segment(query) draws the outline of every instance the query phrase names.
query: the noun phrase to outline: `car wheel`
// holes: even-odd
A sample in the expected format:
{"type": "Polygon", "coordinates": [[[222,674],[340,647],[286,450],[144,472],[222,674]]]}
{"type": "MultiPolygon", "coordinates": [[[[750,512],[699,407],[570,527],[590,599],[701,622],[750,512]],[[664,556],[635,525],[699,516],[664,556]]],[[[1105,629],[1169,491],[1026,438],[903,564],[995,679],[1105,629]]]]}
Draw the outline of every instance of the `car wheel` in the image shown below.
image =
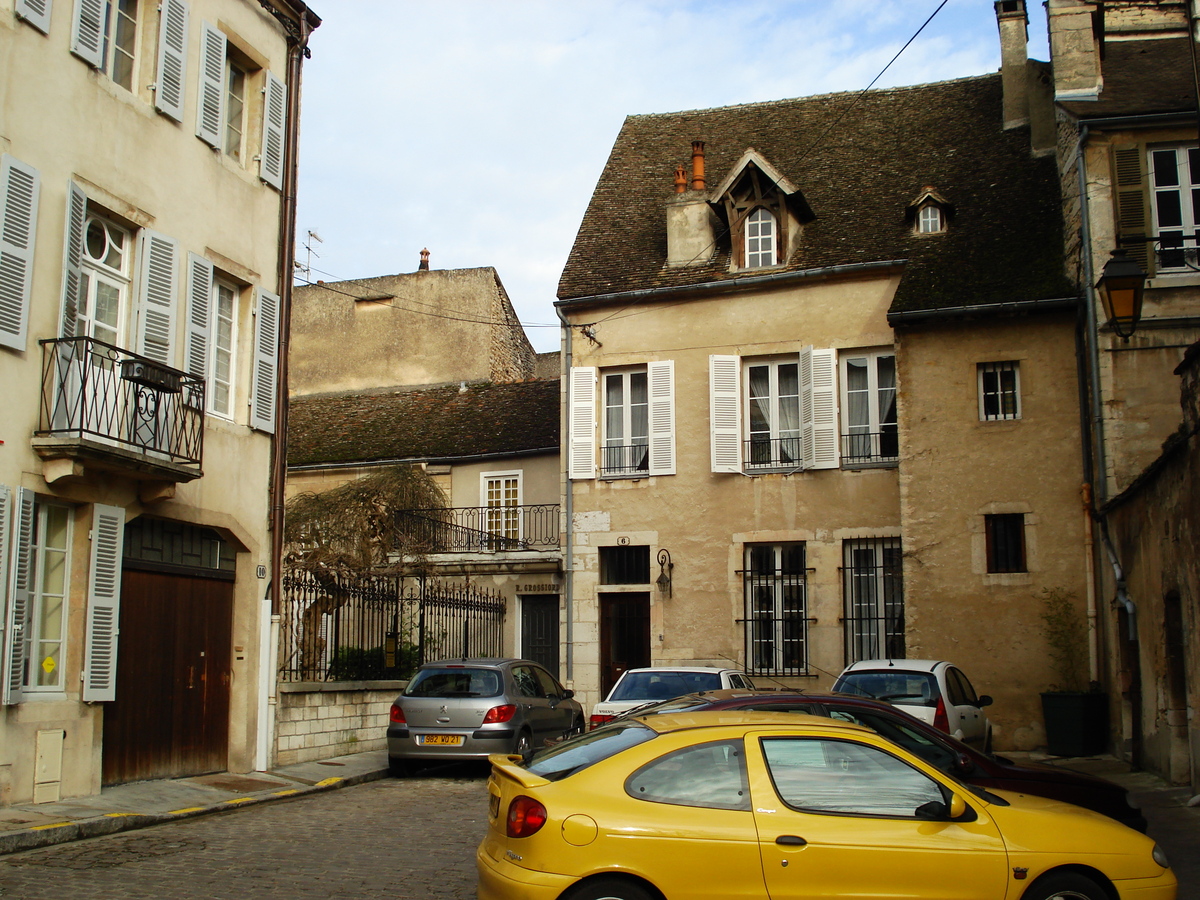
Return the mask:
{"type": "Polygon", "coordinates": [[[409,777],[415,773],[416,768],[412,762],[407,760],[389,757],[388,762],[389,774],[394,777],[401,778],[409,777]]]}
{"type": "Polygon", "coordinates": [[[569,893],[569,900],[657,900],[657,896],[633,879],[605,877],[599,877],[586,881],[569,893]]]}
{"type": "Polygon", "coordinates": [[[530,733],[526,731],[521,731],[518,736],[513,750],[514,754],[519,755],[524,758],[532,751],[532,739],[530,733]]]}
{"type": "Polygon", "coordinates": [[[1103,888],[1089,877],[1073,872],[1063,872],[1048,875],[1035,882],[1023,895],[1022,900],[1108,900],[1108,894],[1103,888]]]}

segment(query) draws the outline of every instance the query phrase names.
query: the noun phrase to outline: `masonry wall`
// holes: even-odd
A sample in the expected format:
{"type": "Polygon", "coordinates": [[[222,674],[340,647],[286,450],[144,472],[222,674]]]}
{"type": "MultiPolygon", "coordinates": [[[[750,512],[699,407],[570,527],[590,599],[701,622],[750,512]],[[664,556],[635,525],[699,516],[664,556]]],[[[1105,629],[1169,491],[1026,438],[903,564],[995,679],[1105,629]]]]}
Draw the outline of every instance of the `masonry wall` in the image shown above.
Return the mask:
{"type": "Polygon", "coordinates": [[[403,689],[405,682],[367,682],[330,684],[308,683],[280,684],[278,693],[275,764],[281,766],[385,748],[390,704],[403,689]]]}

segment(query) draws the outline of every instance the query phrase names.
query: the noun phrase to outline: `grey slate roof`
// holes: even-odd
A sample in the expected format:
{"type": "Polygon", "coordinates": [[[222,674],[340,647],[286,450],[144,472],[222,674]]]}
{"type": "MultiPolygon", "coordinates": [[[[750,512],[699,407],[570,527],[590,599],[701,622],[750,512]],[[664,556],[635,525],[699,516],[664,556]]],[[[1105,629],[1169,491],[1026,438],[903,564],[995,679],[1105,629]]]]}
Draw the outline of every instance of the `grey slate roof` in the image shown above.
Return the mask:
{"type": "Polygon", "coordinates": [[[559,380],[543,380],[514,383],[479,382],[445,386],[406,391],[372,391],[291,398],[289,411],[288,466],[296,466],[393,460],[451,460],[480,456],[518,454],[536,451],[559,452],[559,380]]]}
{"type": "Polygon", "coordinates": [[[728,269],[730,247],[727,232],[718,239],[717,254],[710,264],[684,268],[666,268],[665,206],[673,196],[674,165],[689,164],[692,140],[705,140],[707,184],[717,186],[746,150],[753,147],[800,190],[815,214],[783,271],[902,259],[909,260],[892,311],[927,310],[1065,297],[1076,293],[1064,274],[1059,185],[1053,156],[1032,158],[1028,129],[1003,130],[999,74],[926,85],[853,94],[837,94],[705,110],[627,117],[586,212],[558,287],[560,301],[610,293],[681,287],[756,274],[728,269]],[[933,186],[955,209],[948,234],[916,237],[904,212],[925,186],[933,186]]]}
{"type": "Polygon", "coordinates": [[[1102,62],[1103,86],[1097,101],[1064,102],[1062,106],[1083,120],[1132,115],[1194,112],[1196,108],[1195,88],[1191,77],[1192,65],[1187,37],[1152,40],[1112,41],[1105,42],[1102,62]]]}

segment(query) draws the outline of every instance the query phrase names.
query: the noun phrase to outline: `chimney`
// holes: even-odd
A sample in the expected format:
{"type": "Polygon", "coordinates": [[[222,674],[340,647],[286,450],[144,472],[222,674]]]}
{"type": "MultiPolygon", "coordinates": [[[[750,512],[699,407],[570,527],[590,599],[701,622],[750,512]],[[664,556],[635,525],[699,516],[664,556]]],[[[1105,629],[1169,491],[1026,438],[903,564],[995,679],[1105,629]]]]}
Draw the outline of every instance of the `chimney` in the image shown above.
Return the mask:
{"type": "Polygon", "coordinates": [[[703,141],[692,141],[692,183],[691,187],[693,191],[704,191],[706,188],[704,168],[704,147],[705,145],[703,141]]]}
{"type": "Polygon", "coordinates": [[[1028,70],[1027,42],[1028,18],[1025,0],[995,0],[994,4],[999,29],[1001,50],[1001,76],[1003,95],[1003,127],[1009,130],[1029,123],[1028,70]]]}
{"type": "Polygon", "coordinates": [[[674,177],[675,192],[667,204],[667,266],[706,265],[714,255],[718,221],[705,195],[704,154],[704,142],[695,140],[692,144],[692,177],[689,191],[685,168],[681,165],[676,167],[674,177]]]}
{"type": "Polygon", "coordinates": [[[429,271],[429,260],[430,252],[427,248],[420,251],[420,261],[418,271],[429,271]]]}
{"type": "Polygon", "coordinates": [[[687,191],[687,179],[684,165],[681,164],[676,166],[674,184],[676,194],[681,194],[687,191]]]}

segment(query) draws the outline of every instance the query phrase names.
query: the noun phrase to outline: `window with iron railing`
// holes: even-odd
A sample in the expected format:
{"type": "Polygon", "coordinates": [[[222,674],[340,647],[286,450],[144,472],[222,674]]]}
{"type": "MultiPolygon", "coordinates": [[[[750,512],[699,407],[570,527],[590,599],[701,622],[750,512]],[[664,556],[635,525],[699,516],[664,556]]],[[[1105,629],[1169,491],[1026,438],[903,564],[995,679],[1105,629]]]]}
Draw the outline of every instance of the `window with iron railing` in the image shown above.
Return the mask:
{"type": "Polygon", "coordinates": [[[864,659],[905,657],[905,629],[901,542],[899,537],[849,539],[843,542],[843,589],[845,606],[844,623],[846,664],[864,659]]]}
{"type": "Polygon", "coordinates": [[[884,351],[853,351],[840,354],[842,385],[842,465],[846,467],[895,464],[899,456],[895,354],[889,349],[884,351]]]}
{"type": "Polygon", "coordinates": [[[747,672],[760,675],[789,675],[806,674],[808,666],[807,645],[808,624],[805,546],[801,541],[777,544],[751,544],[746,546],[743,578],[745,597],[745,631],[747,672]]]}

